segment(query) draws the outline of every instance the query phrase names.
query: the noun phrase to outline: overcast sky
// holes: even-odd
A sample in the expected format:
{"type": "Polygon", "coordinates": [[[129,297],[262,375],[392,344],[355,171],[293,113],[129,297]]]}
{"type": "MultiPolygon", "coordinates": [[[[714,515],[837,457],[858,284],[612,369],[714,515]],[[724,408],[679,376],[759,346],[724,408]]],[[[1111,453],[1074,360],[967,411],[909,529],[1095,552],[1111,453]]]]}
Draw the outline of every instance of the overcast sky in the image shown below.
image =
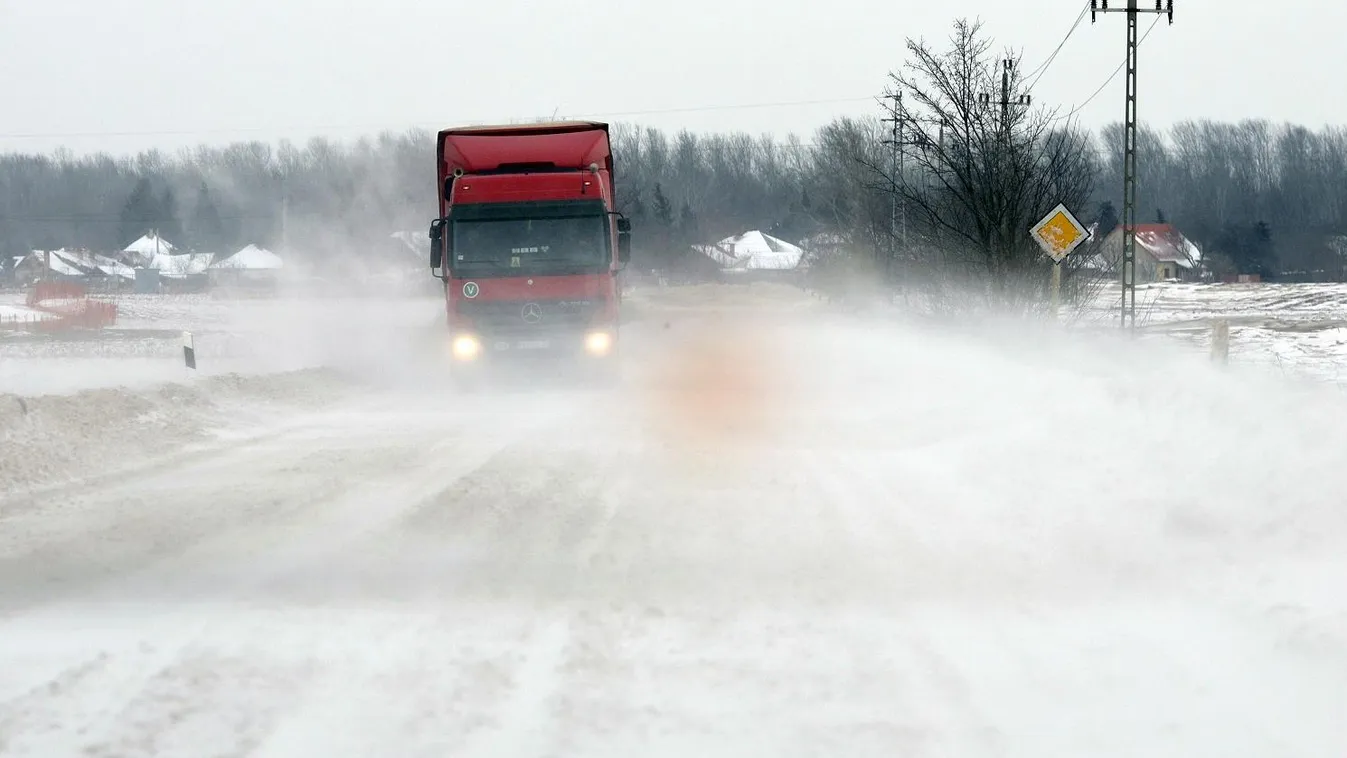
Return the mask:
{"type": "MultiPolygon", "coordinates": [[[[0,150],[128,151],[250,139],[349,137],[386,128],[428,127],[553,115],[629,120],[667,128],[809,134],[835,115],[873,113],[888,72],[901,63],[904,36],[944,39],[956,13],[981,18],[998,43],[1023,49],[1026,68],[1034,69],[1057,47],[1081,9],[1083,0],[965,0],[955,3],[854,0],[686,0],[666,3],[608,0],[1,0],[0,150]]],[[[1183,119],[1262,117],[1317,126],[1347,123],[1342,4],[1319,0],[1176,0],[1175,25],[1157,25],[1141,51],[1139,109],[1142,120],[1161,127],[1183,119]]],[[[1110,14],[1092,26],[1087,15],[1035,89],[1035,102],[1071,108],[1093,94],[1124,58],[1124,17],[1110,14]]],[[[1079,114],[1090,127],[1121,118],[1124,80],[1121,74],[1079,114]]]]}

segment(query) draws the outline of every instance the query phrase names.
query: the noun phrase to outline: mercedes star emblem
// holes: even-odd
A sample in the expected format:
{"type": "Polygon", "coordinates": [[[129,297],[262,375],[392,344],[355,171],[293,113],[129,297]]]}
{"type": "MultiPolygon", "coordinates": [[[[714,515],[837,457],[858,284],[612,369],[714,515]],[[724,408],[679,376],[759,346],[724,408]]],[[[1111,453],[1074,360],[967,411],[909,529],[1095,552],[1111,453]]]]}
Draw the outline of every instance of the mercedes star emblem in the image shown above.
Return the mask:
{"type": "Polygon", "coordinates": [[[522,319],[527,323],[534,324],[540,322],[542,318],[542,308],[536,303],[531,302],[524,305],[522,312],[522,319]]]}

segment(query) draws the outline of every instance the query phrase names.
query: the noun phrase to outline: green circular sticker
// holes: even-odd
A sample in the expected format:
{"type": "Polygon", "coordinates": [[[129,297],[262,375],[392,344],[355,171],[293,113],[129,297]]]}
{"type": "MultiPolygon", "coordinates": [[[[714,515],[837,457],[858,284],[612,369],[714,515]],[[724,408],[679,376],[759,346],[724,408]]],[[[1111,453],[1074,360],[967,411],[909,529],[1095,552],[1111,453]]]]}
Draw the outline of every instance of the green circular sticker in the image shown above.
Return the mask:
{"type": "Polygon", "coordinates": [[[469,281],[465,283],[462,290],[465,297],[471,299],[476,297],[479,293],[479,287],[477,283],[469,281]]]}

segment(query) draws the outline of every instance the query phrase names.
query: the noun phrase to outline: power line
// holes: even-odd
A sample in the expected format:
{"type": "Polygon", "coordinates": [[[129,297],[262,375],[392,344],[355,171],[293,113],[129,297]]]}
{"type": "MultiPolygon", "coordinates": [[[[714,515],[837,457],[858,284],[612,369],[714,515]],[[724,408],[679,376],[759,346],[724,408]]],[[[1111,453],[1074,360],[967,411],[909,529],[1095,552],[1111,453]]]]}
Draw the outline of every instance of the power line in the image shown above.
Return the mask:
{"type": "Polygon", "coordinates": [[[1090,2],[1085,2],[1075,21],[1067,33],[1050,56],[1037,68],[1025,75],[1026,79],[1033,78],[1033,82],[1027,85],[1026,89],[1032,90],[1039,80],[1055,60],[1067,42],[1080,26],[1090,9],[1090,2]]]}
{"type": "MultiPolygon", "coordinates": [[[[1074,108],[1064,116],[1057,117],[1054,121],[1058,121],[1070,118],[1082,110],[1101,94],[1107,87],[1125,68],[1127,61],[1125,59],[1100,86],[1091,96],[1074,108]]],[[[1158,24],[1160,19],[1157,17],[1139,41],[1138,46],[1143,43],[1158,24]]]]}
{"type": "Polygon", "coordinates": [[[877,95],[860,98],[840,98],[748,104],[731,104],[715,106],[706,106],[687,108],[675,108],[638,111],[579,114],[575,118],[591,118],[650,115],[696,112],[707,112],[725,110],[740,110],[781,107],[789,107],[811,105],[868,102],[876,102],[877,95]]]}
{"type": "MultiPolygon", "coordinates": [[[[243,127],[227,129],[76,132],[35,132],[0,134],[0,140],[124,137],[202,136],[207,135],[242,134],[262,132],[385,130],[419,128],[441,128],[445,122],[417,122],[409,124],[372,124],[316,125],[305,127],[271,128],[265,127],[243,127]]],[[[655,115],[777,108],[829,104],[875,102],[876,96],[862,97],[708,105],[658,109],[577,114],[571,118],[610,118],[655,115]]],[[[492,121],[501,123],[520,119],[466,119],[463,123],[492,121]]]]}

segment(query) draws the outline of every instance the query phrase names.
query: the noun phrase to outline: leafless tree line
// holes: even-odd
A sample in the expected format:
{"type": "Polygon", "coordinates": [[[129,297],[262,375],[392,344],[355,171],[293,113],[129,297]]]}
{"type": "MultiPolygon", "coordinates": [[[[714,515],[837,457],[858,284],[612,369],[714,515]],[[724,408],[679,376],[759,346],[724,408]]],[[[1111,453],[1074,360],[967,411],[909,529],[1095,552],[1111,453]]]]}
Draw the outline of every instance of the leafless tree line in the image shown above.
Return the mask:
{"type": "Polygon", "coordinates": [[[200,147],[170,155],[154,150],[124,159],[102,154],[79,156],[63,150],[52,155],[0,154],[0,251],[17,254],[31,249],[80,248],[116,251],[154,227],[180,247],[224,253],[250,243],[278,246],[284,237],[297,251],[322,256],[338,240],[343,249],[355,250],[385,241],[393,230],[422,229],[434,208],[433,135],[422,130],[398,134],[385,134],[343,145],[320,137],[305,144],[250,142],[220,147],[200,147]]]}
{"type": "MultiPolygon", "coordinates": [[[[1179,123],[1166,134],[1142,127],[1138,136],[1139,158],[1138,204],[1140,221],[1167,221],[1180,226],[1185,234],[1214,254],[1217,266],[1234,254],[1228,247],[1241,233],[1266,224],[1275,250],[1274,272],[1290,279],[1342,279],[1347,259],[1347,127],[1329,126],[1314,132],[1302,126],[1253,120],[1238,123],[1191,121],[1179,123]]],[[[1105,128],[1100,143],[1103,189],[1121,186],[1121,126],[1105,128]]]]}
{"type": "MultiPolygon", "coordinates": [[[[634,221],[637,267],[666,269],[697,264],[687,247],[756,228],[811,249],[818,268],[849,267],[876,281],[973,288],[1004,304],[1041,301],[1048,263],[1026,234],[1036,219],[1062,201],[1087,223],[1116,218],[1121,185],[1120,126],[1092,136],[1056,110],[1031,101],[1015,54],[999,52],[975,22],[959,21],[940,44],[908,40],[906,65],[891,74],[890,90],[903,98],[877,101],[875,116],[837,118],[806,138],[676,132],[621,123],[613,126],[620,208],[634,221]],[[890,140],[894,118],[902,120],[901,171],[896,169],[890,140]]],[[[0,261],[29,250],[63,247],[119,249],[152,226],[175,232],[182,246],[221,252],[253,242],[313,257],[378,254],[393,231],[423,230],[434,212],[434,134],[410,130],[342,144],[317,138],[303,145],[251,142],[165,154],[154,150],[134,157],[11,154],[0,157],[0,261]]],[[[1167,134],[1141,130],[1139,198],[1142,220],[1167,220],[1217,255],[1244,227],[1270,230],[1281,271],[1342,271],[1342,249],[1333,238],[1347,233],[1347,129],[1195,122],[1180,125],[1167,134]]],[[[1081,256],[1068,261],[1067,284],[1075,280],[1081,256]]]]}

